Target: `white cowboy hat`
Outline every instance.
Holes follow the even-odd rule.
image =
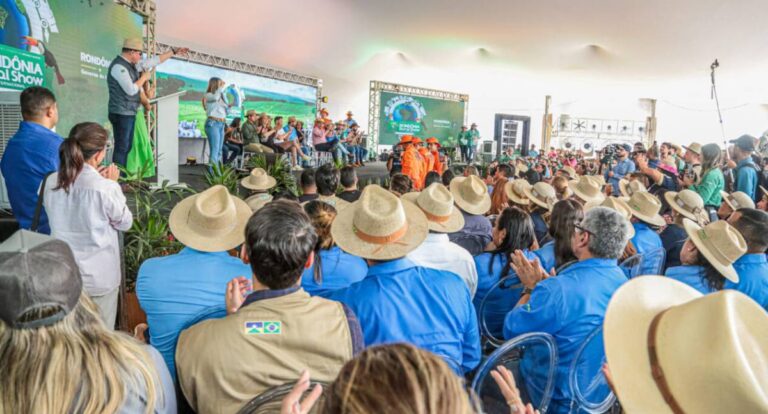
[[[649,224],[657,226],[664,226],[666,223],[664,218],[659,215],[662,205],[660,201],[653,195],[647,192],[635,192],[627,203],[633,216]]]
[[[550,211],[557,200],[554,188],[550,185],[544,182],[539,182],[530,187],[525,187],[523,191],[530,201],[539,206]]]
[[[268,190],[272,188],[276,185],[276,178],[269,176],[265,170],[261,168],[255,168],[250,172],[249,176],[241,180],[240,184],[245,188],[253,190],[260,190],[264,191]]]
[[[660,276],[643,276],[634,278],[624,284],[613,294],[606,312],[603,333],[606,357],[612,376],[617,396],[625,412],[666,414],[676,412],[669,404],[677,404],[677,412],[694,413],[768,413],[768,378],[765,367],[768,360],[768,313],[746,295],[734,290],[723,290],[706,296],[678,280]]]
[[[626,179],[621,179],[619,182],[619,190],[623,197],[630,198],[636,192],[647,192],[647,189],[643,183],[637,180],[630,181]]]
[[[333,239],[342,250],[353,255],[372,260],[390,260],[403,257],[416,248],[426,239],[428,232],[428,221],[422,210],[413,203],[401,201],[397,196],[377,185],[368,185],[364,189],[359,200],[353,203],[349,207],[339,211],[332,225],[331,232]]]
[[[245,201],[248,206],[250,207],[253,212],[257,211],[273,200],[273,196],[269,194],[265,193],[260,193],[247,198]]]
[[[342,199],[334,195],[330,196],[319,195],[317,199],[318,201],[322,201],[332,206],[338,210],[344,209],[351,204],[347,201]]]
[[[458,177],[453,179],[450,183],[450,190],[455,200],[456,205],[461,209],[469,214],[480,215],[485,214],[491,208],[491,199],[486,184],[478,177],[474,175],[467,177]]]
[[[245,226],[252,213],[251,208],[242,200],[231,195],[224,186],[216,185],[198,194],[193,195],[182,200],[172,210],[169,217],[169,226],[174,236],[183,244],[193,249],[205,252],[218,252],[231,249],[243,243]]]
[[[450,233],[457,232],[463,228],[465,223],[464,217],[458,209],[454,205],[454,198],[450,191],[443,185],[439,183],[434,183],[420,192],[413,192],[402,195],[401,199],[415,204],[420,208],[427,218],[429,230],[441,233]]]
[[[609,208],[620,213],[629,221],[632,216],[631,210],[624,200],[617,197],[608,197],[600,203],[594,202],[587,202],[584,206],[584,213],[596,207],[604,207]],[[629,239],[633,238],[635,235],[635,229],[632,225],[628,226],[629,230]]]
[[[755,204],[751,197],[746,194],[746,193],[739,191],[734,192],[730,194],[722,190],[720,193],[724,202],[734,211],[743,208],[755,209]]]
[[[700,195],[694,191],[685,189],[679,192],[667,191],[664,195],[666,201],[672,209],[686,218],[699,222],[703,219],[704,203]]]
[[[529,205],[530,201],[525,194],[524,188],[531,186],[526,180],[522,179],[517,179],[515,180],[509,181],[504,185],[504,190],[509,200],[516,204],[523,205]]]
[[[579,177],[574,168],[568,165],[567,165],[563,167],[559,170],[564,172],[567,174],[567,178],[574,180],[579,178]]]
[[[681,146],[685,149],[698,155],[701,155],[701,144],[697,143],[698,142],[694,142],[688,146]]]
[[[602,188],[606,183],[605,178],[605,177],[601,175],[591,175],[587,176],[590,177],[598,182]]]
[[[123,44],[123,48],[126,49],[134,50],[139,51],[143,51],[144,49],[143,40],[139,38],[125,38]]]
[[[586,176],[583,176],[578,179],[569,181],[568,185],[571,191],[578,197],[586,202],[597,202],[599,203],[605,200],[605,194],[601,192],[601,187],[597,181]]]
[[[720,220],[711,223],[703,227],[690,220],[686,219],[683,222],[685,230],[689,237],[696,247],[704,256],[716,270],[720,272],[725,278],[735,283],[739,283],[739,277],[732,264],[747,252],[747,248],[746,243],[742,235],[726,221]]]

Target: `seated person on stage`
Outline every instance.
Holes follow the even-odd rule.
[[[338,197],[350,203],[357,201],[361,193],[358,187],[358,178],[354,167],[350,166],[345,166],[340,171],[340,183],[344,190],[340,193]]]
[[[300,183],[302,194],[299,198],[299,203],[304,203],[308,201],[314,200],[318,198],[317,189],[315,178],[316,171],[312,168],[308,168],[303,170],[300,177]]]
[[[463,248],[449,240],[447,233],[460,230],[464,225],[464,220],[462,214],[454,204],[454,198],[448,189],[441,184],[435,183],[420,192],[414,192],[403,195],[402,199],[413,203],[424,212],[428,220],[429,233],[425,241],[417,248],[408,254],[407,258],[419,266],[451,272],[461,277],[466,283],[473,298],[477,287],[478,277],[476,268],[471,255]]]
[[[334,242],[331,232],[331,226],[337,214],[337,210],[329,204],[315,199],[305,204],[304,209],[313,224],[318,238],[314,250],[314,261],[312,267],[304,270],[302,277],[302,288],[311,295],[321,295],[330,291],[346,287],[361,280],[367,275],[368,266],[365,260],[342,251]]]
[[[241,128],[241,132],[243,143],[243,148],[245,152],[268,153],[274,153],[273,149],[261,143],[259,137],[257,115],[256,110],[247,110],[246,119]]]
[[[708,221],[708,215],[704,207],[704,203],[701,197],[696,193],[690,190],[683,190],[679,192],[668,191],[664,194],[664,198],[670,209],[672,218],[672,222],[666,226],[659,236],[666,253],[665,269],[681,265],[680,257],[681,249],[688,236],[683,227],[683,221],[685,218],[696,221],[699,225],[705,225]]]
[[[576,352],[589,334],[602,325],[606,309],[611,296],[627,279],[616,261],[622,254],[629,238],[630,224],[620,212],[603,207],[595,207],[586,213],[583,221],[576,224],[576,230],[572,236],[571,245],[578,262],[567,267],[554,277],[549,277],[538,264],[525,258],[522,252],[516,252],[512,258],[514,267],[522,283],[526,287],[517,305],[506,317],[503,336],[508,339],[530,332],[544,332],[553,335],[557,343],[559,355],[554,393],[549,412],[568,413],[572,397],[568,383],[568,373]]]
[[[250,400],[267,389],[294,380],[305,370],[311,371],[315,379],[325,382],[332,382],[345,362],[363,349],[361,329],[353,313],[343,304],[307,294],[300,286],[302,272],[312,265],[314,248],[317,238],[310,220],[298,204],[282,200],[267,204],[249,219],[245,232],[246,238],[241,254],[251,266],[253,291],[246,297],[242,297],[250,282],[243,276],[231,280],[226,289],[227,313],[226,318],[203,321],[182,332],[177,346],[177,367],[180,386],[191,407],[198,412],[236,412]]]
[[[222,294],[232,278],[248,274],[250,270],[240,259],[230,256],[228,251],[242,244],[245,225],[251,214],[251,209],[244,201],[230,195],[223,186],[214,186],[204,192],[188,197],[177,204],[171,212],[169,220],[172,233],[185,247],[177,254],[149,259],[143,263],[139,269],[136,286],[136,293],[141,307],[147,315],[151,343],[163,356],[172,375],[176,375],[174,360],[177,339],[181,330],[199,314],[215,307],[223,308],[225,303]]]
[[[632,243],[639,254],[650,252],[663,247],[660,236],[657,232],[658,229],[666,224],[664,218],[659,215],[662,205],[658,198],[649,192],[635,192],[627,203],[632,214],[632,225],[635,231],[635,236],[631,239]]]
[[[665,275],[688,285],[704,294],[715,292],[723,289],[727,280],[734,282],[738,281],[737,273],[733,266],[734,262],[746,252],[746,244],[740,233],[725,221],[717,221],[708,225],[703,228],[689,219],[684,219],[683,226],[688,236],[680,252],[680,258],[682,265],[667,269]]]
[[[403,202],[391,193],[377,185],[365,186],[359,201],[340,211],[332,226],[333,239],[345,252],[368,259],[369,268],[367,277],[345,289],[332,292],[327,297],[343,302],[353,310],[359,319],[367,346],[396,342],[407,342],[440,355],[459,375],[468,372],[478,366],[481,354],[477,318],[466,283],[458,275],[445,271],[420,267],[405,257],[426,239],[428,232],[428,222],[423,212],[412,203]]]
[[[315,173],[315,181],[319,195],[317,200],[325,202],[338,209],[346,208],[350,203],[336,196],[336,192],[338,188],[340,179],[340,175],[339,171],[334,164],[328,163],[319,167]]]
[[[726,281],[725,288],[738,290],[750,297],[768,311],[768,263],[765,253],[768,248],[768,213],[755,209],[742,209],[732,214],[728,222],[736,228],[745,239],[747,246],[747,252],[733,264],[739,278],[739,282]]]
[[[551,241],[547,242],[533,253],[539,258],[540,264],[544,270],[548,272],[576,259],[571,248],[571,239],[575,230],[574,224],[580,222],[584,216],[583,206],[578,201],[570,199],[558,201],[554,206],[550,218],[550,224],[548,231]]]
[[[491,200],[486,184],[476,175],[470,175],[466,177],[458,177],[453,179],[450,184],[450,190],[457,206],[460,210],[464,218],[464,225],[461,230],[449,234],[449,240],[464,248],[473,256],[483,252],[492,239],[492,226],[488,218],[483,215],[489,211],[491,204]]]

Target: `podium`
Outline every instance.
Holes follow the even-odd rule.
[[[186,90],[175,93],[150,100],[151,104],[156,105],[156,126],[154,149],[155,163],[157,170],[156,178],[159,186],[166,180],[171,184],[179,184],[179,142],[178,135],[179,97],[185,94]]]

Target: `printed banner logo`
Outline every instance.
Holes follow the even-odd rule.
[[[14,90],[22,90],[30,86],[46,86],[43,68],[45,63],[42,55],[28,52],[15,48],[4,45],[0,45],[0,88],[4,88]]]
[[[277,335],[281,334],[282,328],[280,321],[249,321],[245,323],[245,335]]]
[[[400,95],[392,98],[387,102],[384,108],[384,112],[387,118],[389,130],[398,134],[420,134],[426,130],[423,120],[427,115],[424,106],[418,101],[412,97]]]

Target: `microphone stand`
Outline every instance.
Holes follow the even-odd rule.
[[[715,100],[718,117],[721,129],[721,133],[724,145],[725,153],[725,160],[726,162],[725,167],[727,167],[730,160],[730,155],[728,149],[728,143],[725,134],[723,120],[716,88],[715,71],[719,66],[719,62],[716,58],[710,67],[711,71],[711,99]],[[726,176],[726,185],[732,188],[734,184],[733,174],[731,173]]]

